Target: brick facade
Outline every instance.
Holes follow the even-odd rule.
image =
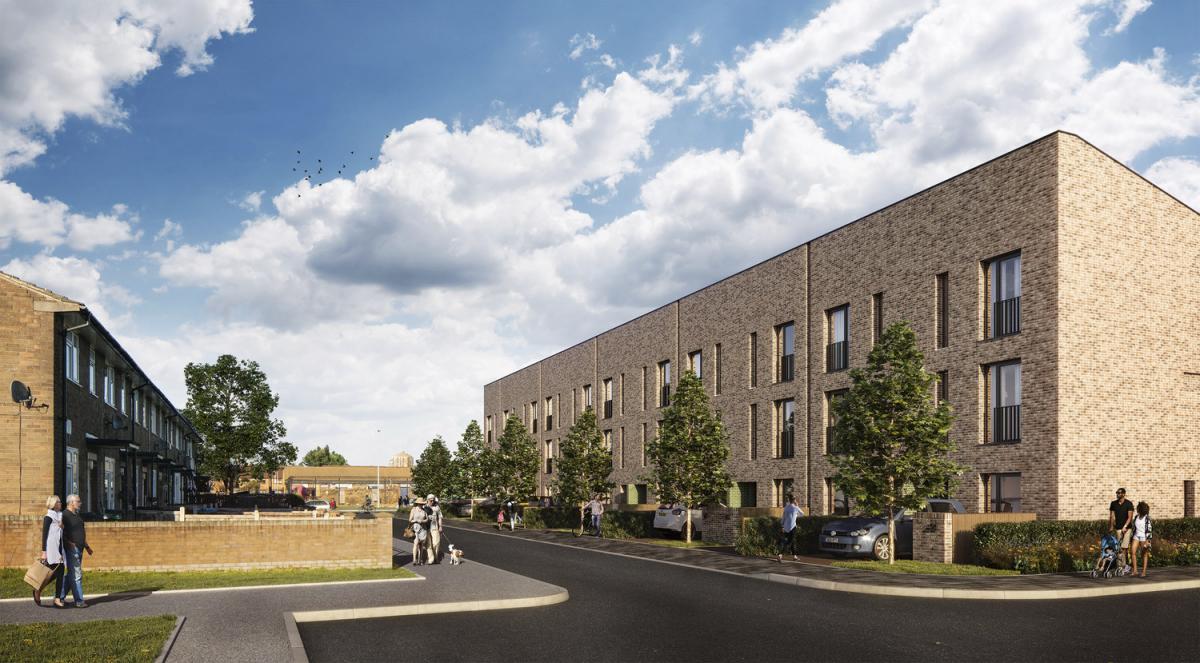
[[[883,326],[905,319],[914,328],[929,371],[946,373],[957,459],[971,468],[954,495],[971,511],[986,510],[988,475],[1019,473],[1019,509],[1047,518],[1101,518],[1115,486],[1126,485],[1135,499],[1148,499],[1158,516],[1183,515],[1185,481],[1200,478],[1200,339],[1200,216],[1078,137],[1058,131],[485,386],[483,415],[501,423],[504,409],[521,413],[523,405],[593,386],[599,412],[603,379],[625,380],[624,404],[599,426],[614,431],[614,482],[624,486],[642,476],[640,427],[657,421],[657,363],[670,359],[674,386],[692,351],[703,352],[703,381],[727,426],[731,448],[729,468],[736,482],[753,482],[758,507],[779,504],[778,482],[787,480],[806,511],[819,514],[832,511],[826,434],[828,393],[850,386],[848,371],[826,371],[830,309],[848,305],[849,367],[863,366],[873,342],[875,310],[880,304]],[[1018,251],[1020,256],[1020,333],[993,338],[989,332],[989,261]],[[1020,361],[1019,442],[993,443],[987,373],[995,363]],[[795,402],[795,456],[779,458],[776,404],[788,398]],[[777,326],[795,323],[794,380],[778,380]],[[937,275],[946,274],[948,322],[945,347],[938,344]],[[757,409],[757,453],[751,458],[749,416],[752,405]],[[751,387],[750,335],[755,334],[757,384]],[[716,382],[717,344],[721,345],[720,394]],[[561,428],[537,439],[562,438]],[[624,427],[624,445],[615,444]]]

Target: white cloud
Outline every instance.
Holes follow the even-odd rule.
[[[693,46],[698,46],[702,43],[703,37],[702,33],[698,30],[691,32],[688,38],[689,43]]]
[[[76,257],[59,257],[46,254],[38,254],[26,259],[13,259],[3,266],[0,270],[58,293],[88,306],[108,326],[115,329],[125,326],[130,320],[130,309],[141,300],[121,286],[104,282],[101,272],[102,263]],[[121,314],[115,314],[119,307]]]
[[[261,209],[262,197],[266,191],[260,190],[246,194],[238,204],[240,208],[246,211],[254,213],[258,213]]]
[[[1117,24],[1108,31],[1109,34],[1113,34],[1123,32],[1130,24],[1135,17],[1149,8],[1152,4],[1151,0],[1116,0],[1115,4],[1119,11]]]
[[[613,57],[609,53],[605,53],[600,56],[599,60],[599,64],[610,69],[614,69],[617,67],[617,63]]]
[[[182,236],[182,225],[169,219],[165,219],[161,228],[154,236],[154,240],[157,241],[167,238],[177,238]]]
[[[1194,210],[1200,210],[1200,158],[1190,157],[1167,157],[1156,162],[1148,168],[1145,174],[1147,178],[1188,205]]]
[[[7,248],[12,241],[40,244],[47,247],[65,246],[82,251],[90,251],[98,247],[136,240],[140,235],[132,229],[136,219],[121,205],[114,206],[111,213],[88,216],[72,212],[66,204],[54,199],[37,200],[13,183],[0,179],[0,249]]]
[[[664,63],[660,54],[655,54],[649,57],[645,61],[648,66],[637,73],[639,79],[651,85],[662,86],[672,90],[680,89],[686,84],[690,76],[690,72],[680,66],[682,61],[682,49],[673,44],[668,47],[667,59]]]
[[[579,59],[585,51],[599,49],[603,42],[591,33],[585,33],[581,34],[577,33],[569,40],[569,44],[572,48],[568,56],[572,60]]]

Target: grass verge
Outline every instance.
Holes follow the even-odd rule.
[[[676,539],[640,538],[634,540],[639,543],[644,543],[674,548],[684,548],[688,549],[720,547],[721,544],[702,541],[704,540],[693,540],[690,544],[685,541]]]
[[[975,576],[1003,576],[1020,575],[1018,571],[962,564],[946,564],[908,560],[897,560],[891,565],[885,562],[864,560],[833,561],[831,566],[853,569],[892,573],[901,573],[931,575]]]
[[[87,663],[98,661],[129,663],[154,662],[175,625],[176,618],[173,614],[125,619],[61,623],[0,624],[0,661],[53,661],[57,663]]]
[[[105,571],[101,570],[89,571],[85,564],[83,583],[86,595],[120,592],[141,592],[180,589],[191,589],[301,583],[313,583],[417,577],[411,572],[402,568],[367,569],[336,569],[310,568],[214,571],[148,572]],[[31,597],[31,588],[23,582],[24,569],[0,569],[0,598]],[[44,592],[43,600],[48,604],[54,595],[52,584]]]

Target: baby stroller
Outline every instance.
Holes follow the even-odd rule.
[[[1101,552],[1090,574],[1091,578],[1120,576],[1124,576],[1124,566],[1119,563],[1119,541],[1111,532],[1103,536],[1100,541]]]
[[[583,522],[579,536],[588,534],[592,534],[592,516],[591,518],[592,511],[589,507],[585,507],[583,511]]]

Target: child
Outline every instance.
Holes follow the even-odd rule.
[[[1138,575],[1137,571],[1139,552],[1142,556],[1142,564],[1141,577],[1145,577],[1152,546],[1152,523],[1149,513],[1150,509],[1147,502],[1142,501],[1137,504],[1135,517],[1133,521],[1133,538],[1132,549],[1133,565],[1132,569],[1134,575]]]
[[[497,525],[498,529],[502,529],[504,525],[505,517],[505,513],[503,507],[498,511],[497,520]]]

